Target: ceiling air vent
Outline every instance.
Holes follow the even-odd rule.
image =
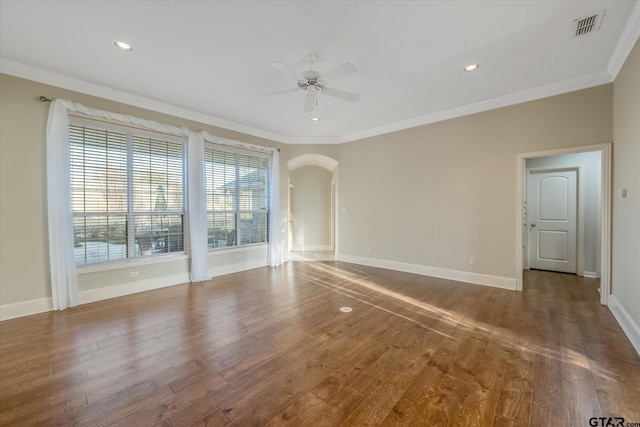
[[[590,33],[598,30],[600,27],[604,13],[604,10],[598,12],[582,18],[574,20],[575,26],[575,35],[576,37]]]

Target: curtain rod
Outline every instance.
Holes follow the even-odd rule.
[[[45,102],[52,102],[53,100],[48,98],[45,96],[40,96],[39,99],[39,101],[44,103]],[[276,148],[279,153],[280,151],[280,149],[278,148]]]

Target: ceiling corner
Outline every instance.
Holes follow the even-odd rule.
[[[611,81],[615,80],[623,65],[631,51],[640,37],[640,0],[636,0],[630,15],[607,65],[607,70],[611,76]]]

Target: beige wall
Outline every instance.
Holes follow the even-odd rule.
[[[331,250],[331,192],[332,172],[317,166],[305,166],[292,171],[290,175],[290,182],[293,187],[293,250]]]
[[[48,106],[37,102],[37,96],[42,94],[31,82],[0,75],[0,268],[0,304],[4,304],[51,296],[49,278],[47,237],[46,200],[44,129],[47,118]]]
[[[640,270],[640,42],[637,42],[614,84],[614,102],[613,106],[614,116],[613,183],[612,291],[615,298],[635,323],[636,334],[640,333]],[[617,189],[626,188],[628,197],[622,199],[616,195]],[[636,347],[640,352],[640,341],[636,341]]]
[[[45,132],[49,104],[38,102],[38,96],[44,95],[50,98],[65,98],[91,107],[124,114],[128,114],[176,126],[185,126],[195,131],[204,130],[216,136],[276,147],[282,146],[275,142],[179,118],[6,75],[0,74],[0,255],[0,305],[45,299],[51,296],[48,261],[48,249],[46,203],[46,167]],[[116,287],[166,285],[167,280],[186,280],[188,269],[188,259],[179,259],[158,264],[148,264],[83,274],[78,277],[80,291],[94,291],[101,288]],[[210,256],[210,272],[229,272],[233,265],[239,269],[249,266],[254,266],[266,259],[266,249],[259,251],[254,248],[227,253],[212,252]],[[284,178],[281,182],[281,193],[286,194],[288,171],[284,160]],[[139,271],[139,276],[133,279],[129,276],[129,271]],[[283,227],[283,238],[286,243],[286,227]],[[282,209],[286,209],[286,197],[283,201]]]
[[[515,278],[516,236],[516,154],[559,148],[612,142],[612,84],[575,92],[344,144],[340,153],[339,208],[348,208],[348,213],[340,215],[339,245],[341,254],[372,258],[510,278]],[[468,264],[471,257],[476,257],[476,265]]]

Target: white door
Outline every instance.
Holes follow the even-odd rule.
[[[529,230],[529,268],[571,273],[576,273],[577,267],[577,170],[538,171],[530,171],[528,196]]]

